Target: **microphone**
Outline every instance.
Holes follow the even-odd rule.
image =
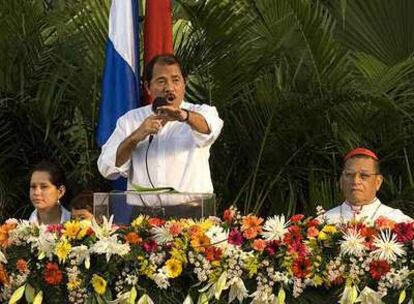
[[[157,109],[162,106],[168,105],[169,104],[166,98],[160,96],[155,98],[152,104],[152,111],[155,113],[157,113]],[[152,133],[149,137],[149,143],[150,145],[152,141],[154,136]]]
[[[158,108],[162,106],[168,105],[169,104],[166,98],[164,97],[156,97],[153,102],[152,105],[152,110],[155,114],[156,113]]]

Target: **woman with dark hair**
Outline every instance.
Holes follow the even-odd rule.
[[[71,216],[70,212],[61,205],[61,202],[64,198],[66,191],[66,181],[63,172],[59,167],[52,163],[47,161],[42,161],[33,168],[30,175],[30,199],[35,209],[28,220],[32,223],[43,224],[47,225],[54,224],[59,224],[69,220]]]

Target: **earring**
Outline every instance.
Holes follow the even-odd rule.
[[[59,198],[57,201],[57,205],[60,206],[61,204]]]

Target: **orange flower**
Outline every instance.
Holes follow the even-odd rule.
[[[226,209],[224,212],[223,216],[223,220],[227,222],[228,223],[232,223],[234,219],[235,215],[235,210],[231,208],[230,209]]]
[[[197,251],[202,252],[204,252],[206,247],[210,245],[210,239],[204,234],[197,234],[193,236],[191,242],[192,247]]]
[[[125,235],[125,241],[130,244],[138,244],[142,242],[142,238],[136,233],[134,232],[130,232]]]
[[[0,284],[7,285],[9,282],[9,277],[5,268],[3,264],[0,264]]]
[[[261,239],[255,239],[253,243],[253,248],[257,251],[261,252],[264,251],[264,250],[266,246],[266,241]]]
[[[307,237],[310,238],[316,238],[318,236],[319,232],[319,230],[314,226],[312,226],[307,229]]]
[[[191,226],[188,230],[189,235],[193,238],[194,236],[199,235],[203,233],[202,230],[202,228],[198,225],[195,225]]]
[[[375,221],[375,227],[380,230],[385,229],[394,229],[395,223],[393,220],[391,220],[384,216],[379,216]]]
[[[158,227],[162,226],[165,222],[165,220],[158,218],[152,218],[148,219],[149,226],[150,225],[154,227]]]
[[[6,223],[0,226],[0,245],[4,248],[8,247],[9,243],[9,232],[14,229],[17,225],[16,223]]]
[[[256,237],[262,231],[261,224],[263,221],[263,219],[256,216],[250,215],[243,217],[242,225],[243,235],[243,236],[248,239],[252,239]]]
[[[174,222],[172,223],[171,223],[169,227],[169,231],[172,236],[177,236],[181,233],[182,229],[180,223]]]
[[[18,259],[20,260],[17,260],[16,264],[16,268],[18,269],[20,273],[24,273],[26,272],[28,268],[28,265],[27,261],[23,259]]]

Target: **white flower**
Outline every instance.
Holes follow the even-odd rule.
[[[287,222],[286,223],[284,215],[277,216],[277,215],[273,217],[268,217],[263,227],[263,231],[262,234],[265,239],[265,240],[269,241],[276,240],[281,240],[286,232],[288,231],[287,226],[289,225],[289,221]]]
[[[380,231],[380,237],[376,236],[374,239],[373,244],[377,249],[372,252],[375,258],[381,260],[385,260],[389,262],[397,261],[397,257],[399,257],[406,254],[402,243],[399,243],[396,239],[396,235],[392,233],[389,229]]]
[[[151,229],[152,235],[153,233],[153,238],[157,243],[162,245],[163,244],[170,242],[173,240],[173,236],[171,235],[169,230],[167,226],[165,225],[164,225],[160,227],[154,227]]]
[[[154,274],[152,278],[158,287],[158,288],[162,289],[166,289],[170,286],[166,272],[162,269],[159,269],[157,273]]]
[[[7,259],[2,251],[0,249],[0,263],[5,264],[7,264]]]
[[[364,252],[366,248],[364,244],[365,240],[360,234],[358,230],[356,229],[347,229],[349,230],[344,233],[343,238],[340,242],[341,255],[346,255],[361,256]]]
[[[216,245],[218,247],[222,247],[223,249],[227,246],[227,242],[226,241],[228,238],[228,232],[225,231],[222,227],[218,226],[213,226],[205,233],[208,238],[209,236],[212,245]]]
[[[56,243],[56,236],[54,233],[50,233],[47,229],[47,225],[40,225],[39,228],[39,235],[37,238],[36,236],[32,236],[28,238],[28,242],[31,243],[32,250],[37,249],[39,253],[39,259],[43,258],[45,256],[49,258],[51,260],[52,258]]]
[[[248,292],[244,284],[243,280],[239,277],[233,277],[228,284],[230,286],[229,297],[229,303],[230,303],[236,298],[238,299],[240,303],[242,303],[244,298],[248,297]]]
[[[366,286],[362,291],[359,296],[355,302],[357,303],[359,302],[362,304],[381,304],[383,303],[380,296],[377,292]]]
[[[81,265],[84,261],[86,269],[89,269],[90,265],[90,256],[88,247],[84,245],[82,245],[78,246],[72,247],[71,251],[69,255],[69,258],[74,260],[76,265]]]
[[[91,227],[95,234],[98,239],[104,239],[112,235],[118,228],[119,227],[113,226],[113,216],[112,214],[109,220],[104,216],[103,218],[103,222],[100,226],[94,218],[92,221],[92,225]]]
[[[90,249],[90,253],[105,254],[107,262],[109,262],[110,258],[112,255],[116,255],[123,256],[130,252],[130,247],[128,243],[124,244],[123,244],[117,239],[117,235],[112,235],[112,236],[98,240]]]

